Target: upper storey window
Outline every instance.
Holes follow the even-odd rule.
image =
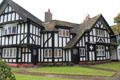
[[[103,30],[96,29],[96,35],[101,37],[105,37],[105,31]]]
[[[17,29],[16,25],[7,25],[3,27],[3,35],[17,34],[15,33],[17,33]]]
[[[64,37],[69,37],[70,33],[69,30],[65,29],[59,29],[59,36]]]

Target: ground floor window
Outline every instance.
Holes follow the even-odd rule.
[[[16,58],[17,50],[16,48],[3,48],[2,55],[3,58]]]
[[[85,49],[84,48],[80,48],[79,50],[80,56],[85,56]]]
[[[102,45],[97,45],[96,48],[96,52],[97,56],[105,56],[105,47]]]
[[[54,52],[54,56],[57,57],[62,57],[62,49],[55,49]]]
[[[45,49],[44,52],[44,56],[48,58],[51,57],[52,57],[52,49]]]

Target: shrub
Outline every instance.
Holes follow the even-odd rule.
[[[16,80],[14,75],[11,71],[11,68],[5,63],[7,62],[3,62],[0,58],[0,80]]]

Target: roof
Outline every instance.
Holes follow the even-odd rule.
[[[72,32],[76,33],[76,35],[73,39],[69,41],[67,45],[66,44],[65,48],[72,48],[77,42],[80,38],[86,31],[91,29],[96,22],[100,17],[101,15],[102,17],[101,13],[100,15],[98,15],[90,19],[89,21],[81,23],[78,27],[74,27],[72,31]]]
[[[4,8],[7,8],[5,7],[9,4],[12,8],[14,8],[17,13],[21,16],[24,21],[27,21],[29,19],[34,22],[42,26],[43,26],[42,21],[33,15],[23,8],[11,0],[3,0],[3,1],[0,6],[0,14],[3,12]]]
[[[44,23],[45,29],[48,31],[55,31],[56,29],[55,25],[56,27],[56,25],[63,26],[72,27],[76,27],[80,25],[78,24],[77,24],[69,22],[57,20],[52,20],[52,21]]]

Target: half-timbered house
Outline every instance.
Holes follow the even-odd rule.
[[[48,63],[73,63],[77,64],[79,63],[81,64],[90,62],[106,62],[111,60],[112,59],[116,59],[117,57],[115,48],[117,44],[114,41],[114,34],[112,30],[109,26],[104,18],[101,14],[92,18],[91,19],[88,15],[86,18],[84,22],[80,24],[77,24],[64,21],[56,20],[52,20],[52,14],[50,10],[46,13],[45,19],[49,19],[44,22],[43,22],[21,7],[17,4],[11,0],[5,0],[1,3],[0,8],[0,55],[3,61],[5,61],[11,64],[14,64],[14,66],[28,65],[32,66],[37,64]]]
[[[38,57],[37,59],[38,48],[40,48],[41,40],[41,35],[40,33],[43,28],[44,30],[43,24],[42,26],[42,21],[37,18],[27,11],[11,0],[5,0],[1,3],[0,8],[0,54],[2,58],[2,60],[7,62],[10,63],[15,64],[17,63],[26,65],[27,64],[36,64]]]
[[[52,38],[53,37],[52,41],[53,46],[52,46],[53,51],[51,56],[55,56],[48,59],[45,58],[45,56],[41,56],[44,57],[43,61],[49,62],[49,59],[51,59],[50,62],[65,62],[80,63],[80,64],[92,62],[106,62],[111,60],[116,60],[117,56],[116,53],[116,49],[115,49],[117,44],[112,40],[115,39],[111,36],[114,36],[114,33],[107,23],[102,15],[101,14],[92,18],[89,18],[89,16],[87,16],[84,22],[80,24],[76,24],[68,22],[57,20],[52,20],[48,22],[45,23],[45,27],[46,29],[44,32],[46,33],[48,30],[48,35],[51,31],[53,34]],[[49,50],[49,47],[47,47],[44,46],[44,47],[45,50]],[[44,41],[49,41],[49,38],[43,37],[47,39]],[[46,54],[49,53],[46,51],[42,51]],[[49,46],[49,42],[46,42],[48,45]],[[46,46],[47,46],[47,44],[45,44]],[[112,47],[112,51],[111,49]]]

